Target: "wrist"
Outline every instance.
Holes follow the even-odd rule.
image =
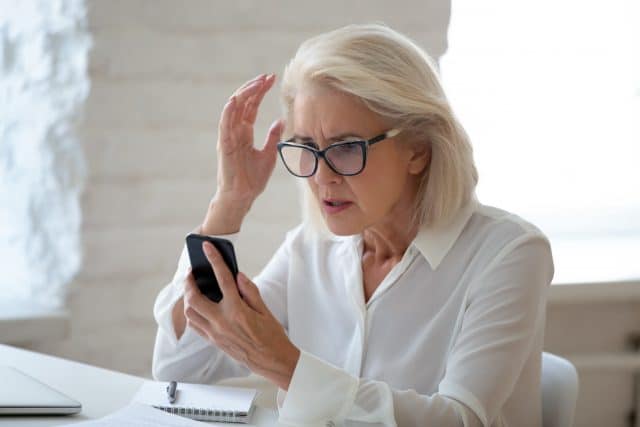
[[[238,232],[244,219],[251,207],[251,203],[228,202],[220,198],[214,197],[209,204],[206,216],[201,228],[202,234],[213,235],[230,234]]]
[[[299,349],[292,344],[290,351],[284,352],[285,356],[282,361],[282,365],[280,371],[279,369],[280,374],[277,380],[275,381],[279,388],[283,390],[288,391],[296,367],[301,353]]]

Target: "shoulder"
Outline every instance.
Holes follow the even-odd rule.
[[[524,271],[535,268],[546,271],[550,281],[554,271],[551,245],[549,239],[541,229],[519,215],[499,208],[478,203],[477,208],[470,219],[469,230],[475,245],[476,255],[482,258],[482,271],[486,273],[497,268],[513,267],[513,271]]]
[[[528,240],[539,240],[545,242],[547,246],[550,246],[549,240],[545,233],[537,226],[519,215],[497,207],[482,204],[478,203],[476,208],[470,220],[470,225],[477,240],[478,240],[493,247],[496,255],[500,252],[507,250],[509,246]]]

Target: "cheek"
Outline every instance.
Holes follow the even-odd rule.
[[[384,209],[395,203],[403,192],[407,182],[407,166],[397,157],[391,155],[384,158],[386,156],[377,156],[367,163],[366,169],[351,182],[351,186],[358,198],[362,203],[363,207],[369,207],[377,209]]]
[[[351,182],[351,188],[357,199],[360,209],[366,213],[376,216],[386,213],[397,201],[401,197],[406,180],[406,174],[392,173],[388,170],[382,174],[377,172],[361,176]]]
[[[313,178],[313,177],[309,178],[306,178],[306,184],[309,188],[311,191],[311,192],[316,199],[318,198],[318,186],[315,182]]]

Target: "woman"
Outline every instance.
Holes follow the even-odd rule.
[[[289,425],[512,426],[541,426],[540,372],[547,289],[554,272],[549,242],[540,230],[514,214],[480,204],[474,194],[478,178],[467,136],[454,117],[429,57],[409,39],[382,25],[347,26],[304,42],[285,70],[281,86],[287,121],[274,121],[262,150],[253,149],[253,126],[262,97],[273,86],[275,77],[261,75],[239,88],[224,107],[219,126],[218,153],[218,187],[202,225],[194,231],[235,239],[250,205],[266,186],[279,152],[285,167],[302,181],[306,202],[305,221],[290,232],[263,271],[252,281],[240,272],[236,282],[213,247],[208,255],[225,297],[218,305],[199,294],[184,249],[174,279],[158,296],[154,311],[159,326],[152,373],[156,379],[211,383],[227,377],[258,373],[278,386],[279,422]]]

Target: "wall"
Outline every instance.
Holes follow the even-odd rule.
[[[575,426],[592,426],[625,427],[633,424],[627,422],[631,412],[640,408],[634,406],[634,372],[640,373],[640,354],[632,348],[631,337],[640,333],[640,301],[637,291],[628,292],[628,296],[614,295],[615,291],[624,287],[609,283],[610,294],[596,299],[576,298],[571,301],[550,301],[547,312],[547,325],[545,335],[545,350],[561,355],[572,361],[578,370],[580,389],[576,411]],[[640,287],[640,282],[628,284],[627,289]],[[604,287],[599,285],[585,285],[591,287]],[[576,285],[563,285],[570,287]]]

